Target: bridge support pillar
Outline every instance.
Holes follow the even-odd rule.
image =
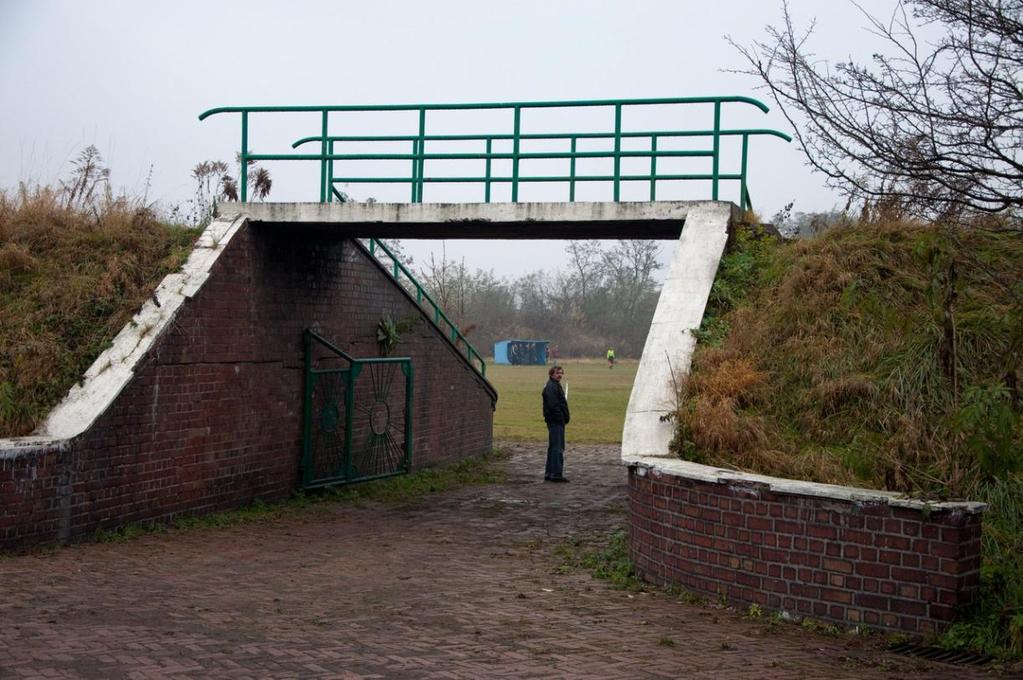
[[[730,226],[738,216],[738,207],[728,202],[707,202],[695,205],[689,210],[664,283],[646,341],[627,409],[622,441],[622,457],[625,462],[644,456],[668,456],[675,423],[661,420],[662,416],[676,409],[676,386],[689,369],[696,342],[694,331],[699,329],[719,263],[728,240]]]

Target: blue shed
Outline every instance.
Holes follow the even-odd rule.
[[[525,365],[545,365],[546,363],[549,341],[545,340],[528,340],[510,339],[496,342],[494,346],[494,364]]]

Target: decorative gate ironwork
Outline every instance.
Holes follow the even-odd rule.
[[[413,370],[411,358],[353,358],[308,328],[304,334],[305,372],[303,453],[301,463],[302,484],[305,489],[362,481],[408,473],[412,459],[412,414]]]

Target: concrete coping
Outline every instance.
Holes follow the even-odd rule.
[[[622,456],[623,464],[636,467],[638,476],[645,476],[650,472],[677,476],[696,481],[742,487],[764,487],[773,492],[815,497],[859,504],[881,504],[923,512],[954,511],[974,514],[983,512],[989,507],[985,503],[965,501],[929,501],[913,498],[902,493],[795,480],[723,469],[696,463],[669,456]]]
[[[61,450],[66,448],[68,444],[68,439],[43,436],[32,435],[15,438],[0,439],[0,461],[20,458],[26,455],[32,455],[55,450]]]

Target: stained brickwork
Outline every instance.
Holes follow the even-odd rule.
[[[280,499],[297,488],[302,436],[303,330],[311,327],[355,357],[379,356],[375,327],[383,316],[414,322],[392,354],[412,357],[414,370],[414,468],[480,455],[492,446],[493,388],[460,358],[459,352],[371,256],[356,242],[305,228],[262,225],[241,228],[215,264],[208,281],[179,312],[172,325],[154,345],[124,390],[86,432],[63,445],[9,450],[0,457],[0,547],[76,538],[131,522],[163,521],[182,514],[202,513],[236,507],[257,499]]]
[[[981,513],[956,510],[921,511],[879,503],[862,503],[776,492],[761,484],[722,484],[705,482],[632,465],[629,474],[630,522],[630,553],[639,575],[649,581],[727,597],[730,602],[760,605],[767,609],[849,625],[865,625],[924,634],[941,628],[951,621],[957,608],[969,604],[978,587],[981,558]]]

